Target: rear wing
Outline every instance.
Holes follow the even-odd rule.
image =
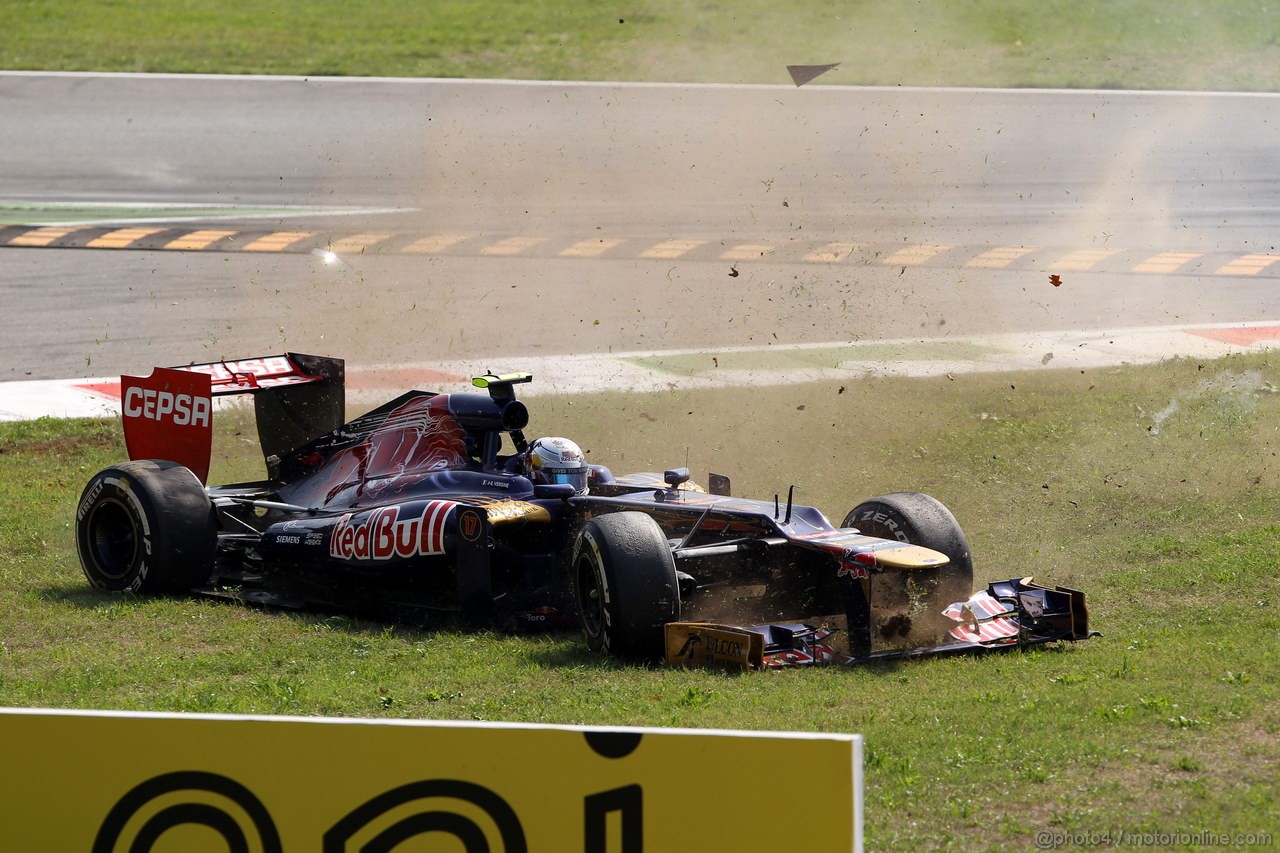
[[[345,367],[342,359],[294,353],[276,355],[157,369],[148,377],[121,376],[122,419],[129,459],[162,459],[177,462],[191,469],[202,482],[207,482],[212,446],[212,397],[253,394],[259,440],[270,477],[275,478],[279,456],[341,426],[345,419]]]

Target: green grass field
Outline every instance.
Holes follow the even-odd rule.
[[[72,509],[89,474],[123,456],[116,423],[43,421],[0,426],[0,614],[0,705],[859,732],[867,736],[867,839],[871,849],[1029,847],[1036,831],[1280,831],[1280,574],[1275,570],[1280,513],[1280,398],[1276,365],[1262,356],[1101,371],[872,380],[853,386],[808,385],[753,391],[535,399],[532,429],[578,436],[593,458],[622,470],[650,470],[681,463],[734,473],[737,494],[772,494],[795,481],[799,498],[835,515],[872,494],[903,489],[931,492],[952,507],[973,541],[979,582],[1028,574],[1086,590],[1099,639],[1031,652],[848,669],[742,674],[627,665],[590,656],[574,634],[525,637],[424,630],[330,615],[267,611],[202,600],[141,599],[93,593],[80,575],[72,545]],[[254,475],[254,450],[234,423],[218,434],[214,480]]]
[[[389,0],[260,0],[252,5],[225,0],[10,0],[0,5],[0,68],[92,71],[515,78],[524,79],[790,83],[786,65],[840,63],[820,84],[1108,88],[1276,91],[1280,86],[1280,9],[1266,0],[1242,0],[1213,4],[1192,0],[919,0],[898,3],[840,0],[819,4],[699,0],[638,0],[624,4],[566,3],[549,0],[406,3]]]
[[[866,380],[844,389],[812,384],[769,390],[536,400],[534,430],[572,435],[617,471],[683,465],[732,473],[738,494],[769,495],[796,482],[799,498],[837,516],[864,497],[902,489],[930,492],[951,506],[970,534],[980,582],[1026,574],[1086,590],[1101,639],[1026,653],[848,669],[742,674],[626,665],[588,655],[575,635],[526,637],[429,631],[324,614],[272,612],[201,600],[105,596],[87,588],[72,545],[72,509],[88,476],[125,455],[116,423],[51,421],[0,425],[0,705],[858,732],[867,736],[867,841],[870,849],[1026,849],[1037,830],[1280,833],[1280,579],[1276,557],[1280,523],[1280,379],[1270,358],[1259,356],[1078,373]],[[0,5],[0,69],[787,83],[786,64],[842,63],[815,84],[1243,90],[1280,90],[1280,9],[1259,0],[1212,4],[1188,0],[990,0],[800,4],[643,1],[624,6],[540,2],[394,3],[378,0],[233,3],[226,0],[11,0]],[[254,452],[233,423],[219,431],[215,481],[254,475]]]

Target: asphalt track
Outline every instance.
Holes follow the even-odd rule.
[[[0,293],[7,317],[0,347],[0,380],[27,382],[147,372],[150,366],[295,350],[340,355],[358,369],[381,365],[510,369],[588,363],[615,364],[670,351],[719,364],[746,350],[788,366],[796,352],[823,352],[835,371],[864,362],[838,348],[882,340],[944,350],[1016,335],[1041,357],[1077,338],[1135,329],[1156,358],[1198,348],[1202,335],[1158,332],[1187,327],[1230,328],[1280,317],[1274,237],[1280,198],[1279,98],[1269,95],[1161,93],[618,85],[465,81],[0,74]],[[740,381],[773,381],[793,374],[769,365],[738,373]]]

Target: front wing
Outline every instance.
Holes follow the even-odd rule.
[[[882,650],[860,658],[838,653],[829,641],[834,632],[825,627],[802,624],[775,624],[741,627],[710,623],[676,622],[666,625],[666,660],[673,664],[700,666],[716,665],[752,669],[777,668],[835,663],[854,665],[873,661],[980,652],[1038,645],[1060,640],[1084,640],[1098,633],[1090,630],[1084,592],[1064,587],[1051,588],[1035,583],[1031,577],[991,583],[986,589],[975,593],[968,601],[951,604],[942,613],[954,623],[943,642],[931,646]]]

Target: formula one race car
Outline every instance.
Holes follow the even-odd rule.
[[[603,465],[588,465],[567,438],[526,439],[528,411],[514,391],[530,374],[478,376],[467,394],[411,391],[349,422],[345,421],[344,364],[335,358],[290,354],[155,370],[149,378],[121,377],[122,416],[130,461],[100,471],[87,483],[76,512],[77,547],[85,574],[97,589],[165,593],[195,592],[286,606],[316,605],[427,621],[441,615],[514,628],[578,623],[591,650],[679,662],[774,666],[974,650],[1090,636],[1083,593],[1016,580],[995,584],[971,600],[972,570],[968,542],[951,513],[935,499],[914,492],[885,495],[857,505],[836,528],[816,509],[776,497],[765,501],[731,497],[728,477],[710,474],[707,492],[692,483],[687,468],[616,476]],[[268,476],[257,482],[207,487],[215,396],[251,394]]]

